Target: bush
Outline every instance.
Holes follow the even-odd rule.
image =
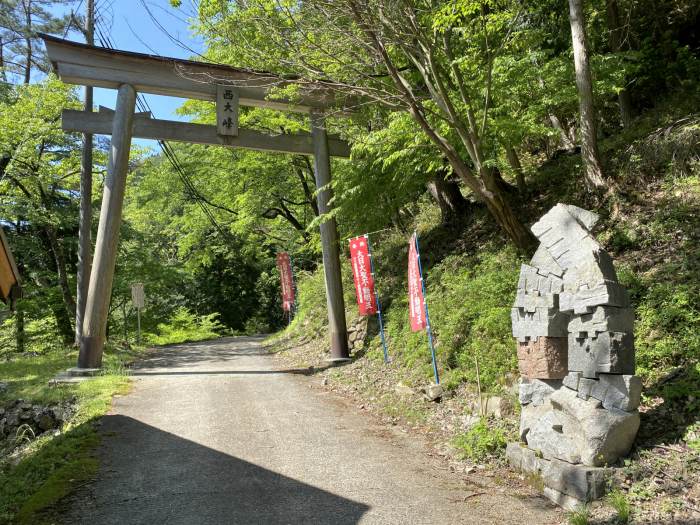
[[[156,335],[151,333],[145,334],[145,340],[150,344],[158,345],[175,344],[191,341],[198,341],[216,338],[221,336],[224,332],[225,328],[218,320],[219,313],[215,313],[203,316],[197,316],[184,307],[179,307],[167,323],[160,323],[157,328],[158,332]]]
[[[496,426],[490,426],[486,418],[482,418],[465,433],[457,435],[453,440],[452,444],[458,451],[461,458],[465,458],[477,462],[484,461],[495,456],[499,456],[506,445],[507,441],[505,430]]]

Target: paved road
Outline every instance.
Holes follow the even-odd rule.
[[[344,524],[555,523],[556,515],[541,498],[520,499],[500,493],[496,487],[483,487],[446,472],[443,464],[425,454],[424,445],[417,439],[380,426],[332,395],[308,386],[319,379],[293,370],[277,370],[275,358],[265,353],[259,338],[243,337],[169,347],[157,351],[134,370],[135,386],[131,394],[116,399],[111,413],[102,422],[101,469],[97,480],[82,489],[67,507],[63,522],[73,524],[216,524],[313,523]]]

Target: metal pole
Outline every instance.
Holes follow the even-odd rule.
[[[323,258],[331,347],[331,361],[345,361],[349,359],[346,322],[340,263],[340,254],[336,221],[333,217],[320,223],[320,230]],[[322,216],[330,212],[329,202],[332,197],[330,163],[327,135],[324,116],[321,112],[313,111],[311,115],[312,135],[314,150],[314,167],[317,190],[317,200],[319,212]]]
[[[92,212],[92,180],[93,158],[93,135],[85,132],[83,139],[81,161],[79,235],[77,272],[76,308],[75,329],[75,344],[79,345],[82,332],[86,302],[88,291],[91,269],[91,234]],[[86,7],[86,22],[85,35],[87,44],[94,45],[94,0],[87,0]],[[84,86],[84,110],[93,111],[93,86]]]
[[[384,356],[384,362],[389,363],[388,351],[385,339],[383,321],[383,317],[375,273],[371,244],[369,238],[369,234],[365,234],[365,237],[367,244],[370,262],[371,273],[374,284],[375,297],[377,306],[380,332],[380,336],[382,344]]]
[[[414,235],[416,246],[416,254],[418,261],[419,270],[423,296],[424,307],[425,307],[427,331],[432,360],[434,375],[436,384],[440,384],[439,375],[437,366],[436,357],[433,341],[431,326],[426,296],[426,291],[422,269],[417,232],[414,231]]]
[[[85,316],[78,360],[78,368],[97,368],[101,366],[103,348],[106,332],[107,319],[117,255],[117,250],[128,167],[136,94],[132,85],[124,84],[119,87],[113,126],[107,174],[105,181],[99,224],[85,312]]]

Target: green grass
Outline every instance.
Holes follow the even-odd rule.
[[[575,509],[567,512],[567,518],[569,525],[588,525],[590,518],[590,508],[586,505],[580,505]]]
[[[617,523],[622,524],[628,523],[631,513],[631,506],[628,498],[626,494],[619,490],[615,490],[606,495],[606,502],[615,510]]]
[[[507,442],[506,432],[502,428],[490,423],[486,418],[481,418],[480,421],[473,426],[466,432],[453,437],[452,444],[457,450],[460,457],[477,462],[482,462],[494,457],[499,456],[505,447]]]
[[[0,522],[30,524],[52,521],[46,512],[76,487],[92,478],[99,465],[93,453],[100,439],[92,423],[109,410],[113,395],[128,393],[129,381],[124,368],[125,353],[108,349],[104,356],[104,374],[77,384],[49,386],[48,382],[57,372],[73,366],[75,362],[75,351],[50,351],[44,355],[16,358],[11,361],[0,363],[0,377],[9,384],[9,389],[2,395],[3,400],[22,398],[38,404],[47,404],[61,401],[75,396],[77,410],[72,420],[65,424],[59,435],[45,434],[36,439],[20,452],[18,462],[7,459],[0,461]]]

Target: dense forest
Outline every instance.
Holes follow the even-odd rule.
[[[265,71],[311,83],[324,80],[342,101],[354,101],[350,112],[328,115],[329,130],[352,144],[351,159],[333,159],[332,213],[319,215],[312,158],[169,142],[159,150],[133,147],[108,328],[110,348],[136,345],[136,314],[131,301],[131,282],[145,282],[147,303],[141,319],[146,344],[161,344],[233,334],[272,333],[286,328],[285,336],[325,346],[326,317],[319,224],[334,217],[346,257],[348,238],[372,231],[379,292],[385,307],[389,352],[402,372],[395,379],[418,383],[431,377],[430,357],[423,334],[411,333],[407,325],[406,266],[408,237],[418,230],[440,366],[447,389],[475,383],[474,354],[480,354],[483,389],[503,392],[517,367],[509,317],[520,263],[531,256],[536,242],[528,227],[558,201],[596,211],[602,219],[597,236],[615,260],[621,281],[629,289],[636,312],[637,367],[651,398],[665,398],[675,412],[664,432],[699,448],[700,342],[700,4],[692,0],[452,0],[448,1],[362,0],[201,0],[193,4],[171,0],[171,9],[191,15],[191,29],[205,41],[205,52],[193,59]],[[23,296],[13,311],[0,305],[0,357],[7,360],[53,352],[75,355],[80,224],[87,220],[95,237],[109,144],[108,138],[94,137],[91,195],[81,192],[82,135],[61,131],[61,110],[83,108],[83,91],[60,82],[52,73],[37,33],[89,32],[83,14],[57,15],[54,7],[72,2],[41,0],[0,0],[0,224],[8,238],[22,277]],[[310,131],[307,116],[255,108],[241,108],[240,126],[272,134]],[[282,310],[275,256],[280,250],[291,253],[298,287],[297,315],[289,328]],[[178,111],[194,123],[213,123],[217,114],[212,102],[188,101]],[[368,342],[355,355],[380,364],[382,351],[376,327],[370,325]],[[342,262],[348,321],[357,317],[349,264]],[[656,439],[660,429],[643,426],[639,439]],[[287,86],[272,96],[295,97],[295,90]],[[81,201],[91,203],[94,213],[81,216]]]

